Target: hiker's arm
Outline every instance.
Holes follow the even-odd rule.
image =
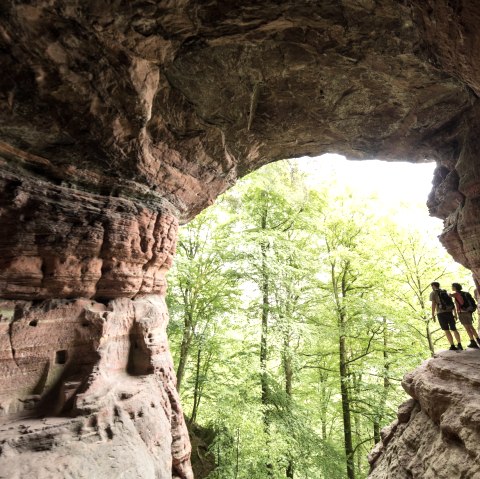
[[[436,306],[437,306],[435,301],[432,301],[432,318],[434,322],[437,319],[435,318]]]

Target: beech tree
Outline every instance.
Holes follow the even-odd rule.
[[[330,336],[333,344],[329,349],[334,354],[332,346],[336,341],[337,347],[336,351],[343,427],[343,438],[347,478],[353,479],[359,471],[359,465],[355,467],[354,455],[364,443],[371,442],[372,427],[365,438],[360,430],[361,404],[365,405],[362,376],[365,363],[379,348],[378,341],[383,340],[384,324],[378,320],[383,311],[382,299],[385,295],[386,273],[385,263],[387,258],[371,239],[376,227],[374,218],[362,208],[356,207],[348,196],[341,198],[330,198],[334,207],[323,210],[314,223],[317,243],[319,270],[318,274],[321,279],[322,301],[327,308],[317,326],[322,329],[331,328]]]
[[[239,232],[242,236],[243,245],[238,254],[243,275],[251,280],[253,288],[250,306],[254,308],[257,303],[260,316],[260,345],[259,352],[261,399],[263,414],[264,429],[268,447],[274,449],[272,428],[278,429],[280,423],[293,414],[290,408],[293,384],[292,342],[293,338],[292,316],[299,298],[293,290],[298,279],[294,276],[301,270],[295,257],[299,250],[293,246],[307,199],[297,171],[285,162],[281,167],[269,167],[269,176],[257,176],[246,182],[240,189],[242,196]],[[274,477],[278,468],[285,468],[286,477],[293,478],[294,460],[290,446],[284,453],[280,452],[277,458],[270,454],[265,466],[268,477]],[[278,377],[268,364],[277,360],[283,365],[283,378]],[[232,198],[231,205],[236,209],[237,203]],[[278,347],[280,354],[271,354]],[[278,387],[281,382],[285,383],[283,389]],[[276,425],[271,425],[275,417]]]
[[[429,320],[428,286],[434,278],[433,258],[448,265],[448,258],[431,251],[420,239],[395,227],[376,210],[374,200],[354,198],[349,192],[333,195],[332,182],[309,189],[292,163],[270,165],[242,180],[236,188],[226,193],[219,203],[182,228],[176,265],[169,277],[170,335],[182,399],[189,417],[212,431],[212,448],[217,466],[209,479],[291,478],[358,479],[367,475],[366,454],[379,439],[380,430],[395,418],[397,406],[406,397],[400,385],[404,372],[413,368],[430,354],[428,335],[434,348],[442,333],[426,328]],[[454,279],[463,278],[458,269]]]
[[[170,333],[173,337],[180,334],[181,340],[177,355],[177,389],[181,392],[186,366],[194,345],[197,350],[197,363],[205,348],[205,339],[217,321],[221,319],[227,312],[232,313],[238,303],[238,276],[228,265],[230,252],[228,240],[228,228],[224,225],[220,226],[214,222],[218,219],[207,213],[198,216],[181,230],[177,247],[178,254],[173,273],[175,280],[170,282],[170,293],[168,297],[169,308],[172,314]],[[200,386],[200,370],[197,366],[195,385]],[[194,394],[199,401],[199,391],[195,388]]]

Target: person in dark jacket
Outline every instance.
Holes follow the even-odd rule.
[[[445,291],[440,289],[440,282],[431,282],[432,291],[430,294],[430,300],[432,303],[432,318],[434,322],[436,320],[435,313],[437,317],[441,328],[444,332],[450,344],[450,350],[463,350],[460,336],[456,328],[455,321],[455,308],[452,301],[450,301],[451,307],[446,305],[441,301],[440,294],[442,292],[448,295]],[[455,346],[452,335],[452,331],[457,342],[457,346]]]
[[[458,283],[452,283],[452,288],[453,292],[449,295],[455,300],[455,305],[458,318],[461,323],[464,327],[468,334],[470,339],[470,343],[468,347],[476,349],[479,349],[480,340],[476,331],[473,325],[473,312],[466,309],[468,305],[465,300],[465,293],[462,292],[462,286]]]

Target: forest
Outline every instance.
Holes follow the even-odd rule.
[[[472,282],[470,272],[455,264],[438,242],[412,225],[400,226],[378,204],[377,198],[357,197],[346,189],[333,188],[330,180],[310,186],[294,160],[270,164],[244,178],[212,206],[180,229],[176,261],[168,277],[169,335],[181,397],[188,425],[206,430],[215,467],[208,479],[318,478],[341,479],[365,478],[368,474],[367,454],[380,439],[381,430],[395,419],[398,406],[408,398],[401,385],[403,375],[448,345],[436,322],[432,321],[429,297],[431,281],[440,281],[447,289],[454,280],[469,286]]]

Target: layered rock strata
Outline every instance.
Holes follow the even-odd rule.
[[[0,433],[0,472],[40,478],[40,463],[45,465],[44,477],[85,474],[112,475],[115,466],[131,477],[190,477],[188,445],[164,333],[167,317],[164,307],[165,275],[173,260],[177,223],[188,221],[243,175],[272,160],[334,152],[358,159],[379,157],[392,160],[437,161],[438,167],[429,204],[431,213],[446,220],[443,242],[454,257],[480,275],[480,247],[478,146],[480,65],[476,51],[480,38],[476,28],[480,11],[477,1],[357,0],[236,2],[63,0],[4,0],[0,6],[0,296],[2,302],[1,373],[1,409],[5,425]],[[43,416],[44,425],[31,421]]]
[[[413,372],[406,375],[402,384],[412,399],[400,406],[397,421],[382,431],[382,440],[370,454],[369,459],[372,469],[369,479],[389,478],[402,479],[420,478],[424,479],[463,478],[480,478],[480,452],[478,448],[480,441],[480,373],[478,369],[480,358],[480,351],[469,350],[459,353],[446,351],[427,361]]]
[[[0,170],[0,210],[3,234],[0,240],[0,289],[4,298],[23,299],[73,298],[77,297],[110,299],[148,293],[165,294],[166,288],[165,274],[172,264],[175,247],[178,223],[176,218],[147,198],[141,202],[124,196],[106,196],[64,186],[51,184],[43,179],[17,172]]]

